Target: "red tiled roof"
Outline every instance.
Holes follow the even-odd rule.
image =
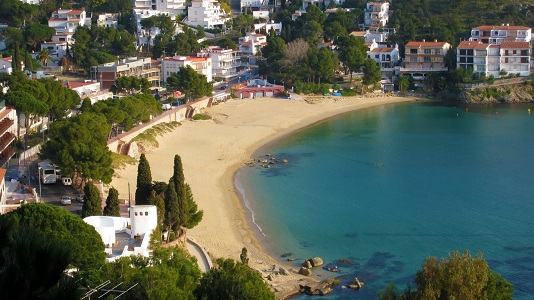
[[[520,26],[499,26],[487,25],[483,25],[474,28],[472,29],[485,30],[526,30],[531,29],[530,27]]]
[[[528,48],[526,49],[530,48],[530,43],[526,42],[502,42],[500,45],[501,48],[522,48],[520,49]]]
[[[462,41],[458,46],[457,48],[462,49],[484,49],[488,48],[489,44],[485,44],[480,42],[474,41]]]
[[[442,47],[448,42],[423,42],[411,41],[406,44],[406,47]]]
[[[78,88],[81,87],[98,83],[97,81],[93,82],[75,81],[66,81],[62,82],[63,86],[67,87],[67,83],[70,89]]]
[[[168,57],[164,58],[164,60],[171,61],[189,61],[196,62],[205,61],[209,58],[205,57],[187,56],[179,56],[179,58],[183,57],[186,59],[176,59],[173,57]]]
[[[81,10],[71,10],[71,11],[67,13],[70,15],[78,15],[83,13],[85,11]]]
[[[391,52],[396,49],[394,48],[375,48],[370,52]]]

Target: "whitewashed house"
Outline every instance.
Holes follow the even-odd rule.
[[[364,14],[364,25],[370,27],[385,27],[388,21],[389,17],[389,2],[368,2],[365,9]]]
[[[267,39],[266,35],[262,34],[252,33],[247,33],[245,37],[243,37],[239,38],[239,50],[244,54],[248,54],[255,55],[259,53],[260,49],[266,45],[267,45]]]
[[[392,69],[398,64],[399,60],[399,51],[397,43],[394,47],[383,47],[385,48],[376,47],[369,51],[368,52],[368,57],[373,59],[382,69]]]
[[[174,56],[172,57],[167,57],[162,59],[161,64],[161,81],[166,82],[168,77],[170,77],[174,73],[178,73],[181,67],[190,66],[198,73],[206,76],[208,82],[211,82],[213,79],[212,66],[212,57],[208,56],[203,57],[191,56]]]
[[[186,0],[133,0],[133,5],[134,9],[143,9],[157,11],[156,14],[165,13],[170,15],[174,17],[175,16],[180,15],[184,13],[187,7]]]
[[[101,87],[102,84],[100,82],[88,80],[83,81],[67,81],[63,82],[64,86],[74,91],[79,95],[82,100],[89,99],[92,105],[98,101],[105,100],[113,97],[113,93],[108,90],[102,90]]]
[[[212,73],[213,77],[231,78],[237,76],[239,71],[243,67],[240,61],[241,58],[239,50],[223,49],[219,47],[215,46],[211,46],[206,49],[200,50],[202,51],[196,55],[199,57],[211,57],[212,63]]]
[[[507,24],[503,24],[500,26],[491,26],[485,25],[476,27],[471,30],[471,35],[470,40],[472,41],[490,44],[499,44],[503,42],[526,42],[531,43],[532,31],[531,27],[519,26],[515,26]]]
[[[211,0],[193,0],[190,7],[188,9],[188,23],[193,26],[201,26],[205,28],[211,28],[218,27],[222,28],[225,23],[230,19],[225,12],[221,7],[219,2]]]
[[[118,28],[118,20],[119,14],[117,13],[104,13],[106,14],[102,14],[98,15],[97,23],[96,21],[97,26],[106,28],[110,27],[116,29]]]
[[[56,31],[56,33],[74,33],[77,27],[86,25],[87,26],[91,26],[91,19],[86,17],[86,12],[83,10],[59,9],[59,10],[52,12],[51,18],[48,21],[48,26],[54,28]]]
[[[268,35],[272,29],[274,31],[276,35],[280,35],[280,34],[282,30],[282,23],[273,23],[275,22],[271,20],[271,22],[265,23],[254,24],[254,30],[257,32],[263,31],[264,30]]]

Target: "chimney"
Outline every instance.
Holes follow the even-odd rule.
[[[422,39],[422,42],[426,42],[426,40],[424,39]]]
[[[438,40],[436,39],[434,39],[434,42],[438,42]]]

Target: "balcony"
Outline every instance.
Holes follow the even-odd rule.
[[[15,154],[15,149],[12,147],[10,146],[0,153],[0,166],[4,166],[11,157]]]
[[[14,123],[15,122],[11,119],[9,118],[5,118],[0,121],[0,134],[4,132],[10,128]]]
[[[15,139],[15,135],[9,132],[6,132],[5,134],[0,137],[0,150],[3,150],[7,148]]]

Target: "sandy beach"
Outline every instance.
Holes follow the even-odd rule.
[[[180,155],[183,163],[185,181],[191,186],[195,200],[204,213],[204,218],[198,226],[188,231],[188,236],[192,237],[206,248],[212,257],[232,258],[238,261],[242,247],[248,248],[249,265],[266,275],[273,265],[281,266],[280,262],[268,256],[257,243],[245,217],[245,213],[234,186],[234,173],[250,160],[252,153],[263,145],[296,130],[341,113],[369,107],[418,100],[410,97],[379,96],[370,98],[360,97],[305,97],[301,100],[272,98],[233,100],[205,109],[203,113],[210,115],[213,120],[197,121],[186,121],[172,132],[158,138],[159,147],[150,149],[146,156],[150,164],[153,180],[167,182],[172,174],[174,154]],[[121,198],[127,198],[129,182],[131,195],[135,194],[137,170],[136,164],[117,171],[111,185],[118,189]],[[279,298],[294,292],[294,287],[302,277],[296,274],[287,276],[279,276],[270,281]]]

